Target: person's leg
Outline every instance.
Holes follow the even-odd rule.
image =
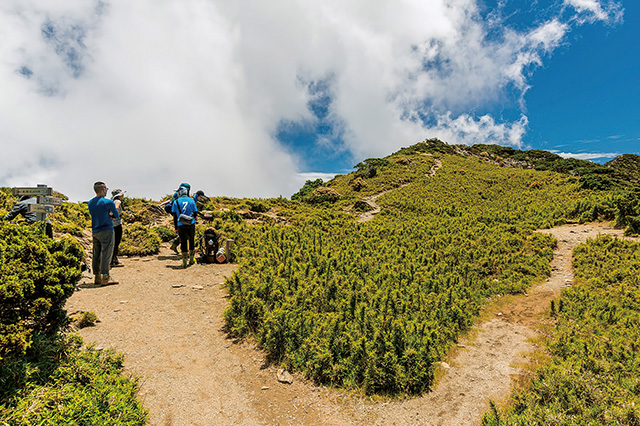
[[[111,262],[111,266],[115,266],[120,264],[118,257],[119,245],[121,241],[122,237],[122,231],[123,233],[122,225],[119,225],[114,227],[114,235],[115,239],[112,258]]]
[[[189,258],[188,251],[188,231],[189,225],[182,225],[178,227],[178,235],[180,239],[180,245],[182,256],[183,267],[187,268],[188,256]]]
[[[189,225],[188,235],[189,241],[189,265],[193,265],[195,262],[195,224],[191,224],[193,225]]]
[[[172,241],[170,248],[172,250],[177,254],[179,253],[178,251],[178,247],[180,244],[180,238],[178,234]]]
[[[111,260],[113,254],[114,240],[114,232],[111,228],[111,230],[107,230],[96,233],[100,241],[101,246],[100,267],[99,267],[103,280],[109,277],[109,268]]]
[[[96,284],[100,284],[101,282],[100,260],[101,254],[101,244],[99,239],[94,232],[92,239],[93,243],[92,258],[92,267]]]
[[[177,221],[177,217],[176,213],[172,212],[172,216],[174,224],[174,228],[178,234],[178,236],[173,240],[170,249],[177,253],[178,255],[178,251],[177,248],[180,244],[181,243],[180,238],[179,228]]]
[[[45,233],[49,238],[53,239],[53,233],[52,224],[48,222],[45,225]]]

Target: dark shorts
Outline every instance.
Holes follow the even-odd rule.
[[[195,224],[189,225],[178,225],[178,233],[180,240],[181,253],[182,252],[184,253],[190,250],[195,250]]]

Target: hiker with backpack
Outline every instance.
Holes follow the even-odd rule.
[[[195,263],[195,218],[198,213],[196,202],[189,195],[188,189],[191,186],[186,186],[182,184],[178,191],[178,198],[172,204],[172,212],[177,219],[176,224],[180,241],[180,247],[182,255],[182,266],[184,268]]]
[[[173,211],[173,205],[175,201],[179,196],[179,192],[181,188],[185,188],[188,196],[190,189],[190,184],[186,183],[181,183],[172,196],[171,199],[163,202],[160,205],[166,212],[172,215],[173,219],[174,228],[177,234],[178,230],[178,219],[177,215]],[[172,240],[170,248],[172,250],[177,254],[179,254],[177,249],[180,244],[180,237],[178,233],[178,236]]]

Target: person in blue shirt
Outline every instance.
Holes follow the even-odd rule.
[[[108,189],[104,182],[96,182],[93,187],[96,196],[89,201],[88,205],[92,223],[93,251],[92,265],[95,278],[95,285],[105,285],[118,284],[118,282],[113,280],[109,274],[109,269],[113,251],[115,239],[112,218],[119,218],[119,213],[114,202],[106,197]]]
[[[165,201],[159,205],[164,208],[167,213],[171,214],[173,218],[174,228],[177,233],[178,229],[177,218],[176,214],[172,211],[173,205],[175,201],[179,196],[180,187],[186,189],[188,196],[190,189],[190,184],[183,182],[174,192],[170,200]],[[177,254],[179,253],[177,249],[180,244],[180,239],[179,235],[172,241],[170,249],[173,250]]]
[[[195,217],[198,211],[195,201],[190,197],[186,186],[181,186],[178,191],[179,197],[172,203],[172,211],[177,218],[178,235],[180,239],[180,245],[182,256],[182,260],[184,268],[195,263]]]

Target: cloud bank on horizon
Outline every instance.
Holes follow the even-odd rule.
[[[3,154],[0,160],[0,186],[47,184],[77,200],[90,199],[92,182],[103,179],[112,187],[124,187],[130,195],[159,199],[185,180],[213,195],[254,196],[291,196],[311,174],[305,156],[321,158],[348,157],[359,163],[362,158],[385,155],[426,138],[436,137],[451,143],[495,143],[522,148],[528,122],[524,100],[532,73],[564,42],[571,29],[599,22],[609,26],[622,21],[624,10],[618,0],[543,0],[536,21],[516,29],[506,26],[500,3],[492,10],[475,0],[412,0],[375,2],[332,0],[322,2],[222,0],[168,0],[163,2],[110,0],[4,0],[0,6],[0,138]],[[490,113],[499,102],[516,104],[518,115],[504,118]],[[306,144],[285,143],[286,135],[311,134]]]

